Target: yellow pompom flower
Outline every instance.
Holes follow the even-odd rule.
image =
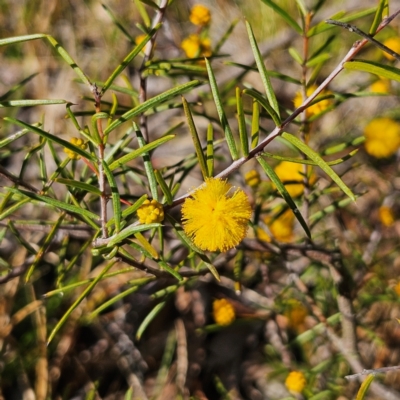
[[[394,224],[395,218],[393,212],[391,208],[387,206],[381,206],[379,209],[379,219],[383,226],[388,227]]]
[[[211,43],[210,39],[206,38],[200,38],[197,34],[192,34],[186,38],[182,41],[181,46],[185,53],[188,58],[194,58],[202,56],[203,57],[208,57],[212,56]]]
[[[301,195],[304,190],[304,186],[303,182],[304,178],[303,171],[304,173],[304,168],[302,164],[289,162],[290,161],[283,161],[276,166],[274,170],[283,184],[284,184],[291,197],[297,197]],[[311,174],[309,178],[310,184],[313,184],[316,180],[315,174]],[[291,182],[286,185],[285,182]],[[300,182],[298,183],[290,183],[292,182]]]
[[[216,323],[220,325],[225,326],[230,325],[235,319],[235,310],[232,304],[224,298],[220,299],[214,300],[213,305],[213,318]]]
[[[268,222],[271,220],[268,216],[265,220],[268,226],[270,231],[275,238],[277,240],[281,242],[288,243],[293,240],[293,231],[294,227],[295,217],[292,210],[288,209],[280,216],[271,222]]]
[[[195,191],[192,196],[186,199],[182,207],[182,213],[183,227],[187,235],[192,238],[194,244],[203,250],[214,251],[226,251],[238,245],[245,236],[248,228],[248,223],[251,216],[251,207],[247,196],[241,189],[231,190],[232,186],[225,181],[218,178],[206,178],[205,184]]]
[[[299,393],[303,391],[305,387],[307,382],[303,373],[299,371],[293,371],[291,372],[290,372],[285,381],[285,385],[290,392]]]
[[[245,181],[247,185],[254,188],[258,186],[260,184],[261,180],[259,172],[255,170],[249,170],[245,175]]]
[[[137,211],[138,216],[139,220],[142,224],[159,223],[164,220],[164,213],[163,206],[154,199],[150,200],[146,199]]]
[[[306,109],[306,113],[307,117],[311,117],[320,113],[324,111],[331,105],[331,101],[329,99],[325,99],[311,106]],[[304,101],[306,100],[303,96],[302,91],[298,91],[295,96],[293,102],[296,109],[301,106]],[[317,85],[312,85],[306,89],[306,93],[307,99],[317,89]],[[328,92],[324,91],[320,95],[328,94]]]
[[[376,158],[384,158],[389,157],[396,153],[400,146],[400,124],[392,119],[385,117],[377,118],[371,121],[364,129],[365,143],[365,149],[367,153]]]
[[[382,78],[372,83],[369,88],[370,91],[376,93],[389,93],[390,91],[390,81],[391,80]]]
[[[391,37],[383,42],[384,45],[389,48],[395,52],[399,54],[400,52],[400,37]],[[391,61],[395,60],[395,58],[391,55],[385,52],[383,52],[383,54],[387,59]]]
[[[77,147],[82,148],[80,149],[85,150],[87,146],[87,143],[82,139],[80,138],[74,137],[70,139],[70,143]],[[68,155],[69,158],[74,160],[78,160],[82,157],[80,155],[73,151],[67,148],[63,148],[64,152]]]
[[[203,26],[207,25],[210,22],[211,18],[211,14],[209,9],[203,5],[197,4],[198,5],[194,5],[191,11],[189,18],[190,20],[194,25]]]

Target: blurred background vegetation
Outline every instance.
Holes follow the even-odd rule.
[[[302,140],[331,164],[357,198],[353,203],[321,169],[296,169],[300,164],[279,162],[302,156],[296,148],[279,137],[268,145],[266,159],[281,180],[307,182],[285,182],[311,231],[311,241],[254,157],[228,176],[231,183],[246,191],[254,211],[247,236],[238,247],[225,253],[200,255],[184,241],[170,218],[161,233],[157,228],[136,237],[134,244],[123,242],[128,251],[95,249],[92,241],[100,236],[96,223],[45,201],[56,199],[99,215],[101,206],[98,194],[67,180],[99,185],[86,160],[75,158],[59,144],[30,129],[21,133],[15,123],[1,122],[0,136],[0,399],[353,399],[360,388],[360,380],[343,378],[367,369],[400,365],[400,265],[399,248],[400,226],[398,149],[400,142],[399,81],[381,79],[371,74],[346,69],[331,81],[318,108],[302,114],[284,129]],[[145,79],[148,99],[197,78],[203,83],[185,93],[203,146],[210,122],[214,128],[214,167],[216,176],[232,164],[209,84],[203,56],[210,59],[227,117],[239,146],[235,87],[264,91],[244,21],[250,22],[271,79],[283,121],[324,81],[360,37],[348,30],[332,26],[316,35],[301,35],[270,7],[275,3],[303,28],[308,17],[312,28],[326,26],[325,19],[353,16],[349,21],[368,33],[381,1],[227,1],[172,1],[168,5],[149,60],[143,66],[143,51],[129,63],[102,98],[101,110],[117,118],[142,102],[139,89]],[[54,37],[99,88],[143,37],[157,13],[151,1],[113,0],[103,3],[96,1],[4,1],[0,1],[0,39],[44,32]],[[68,142],[80,134],[65,109],[71,110],[82,130],[93,129],[91,118],[95,113],[93,92],[45,39],[5,45],[0,48],[0,118],[18,119]],[[133,119],[147,131],[147,143],[173,133],[176,137],[151,151],[151,165],[173,189],[176,198],[201,185],[203,181],[180,95],[146,110],[146,116]],[[137,157],[114,174],[125,209],[152,192],[143,157]],[[117,159],[139,148],[132,127],[127,122],[109,134],[106,149]],[[377,375],[365,399],[400,399],[399,373],[394,370]],[[378,47],[368,43],[356,57],[396,68],[396,60],[387,59]],[[394,38],[393,49],[399,51],[399,17],[375,36],[381,43]],[[210,9],[211,21],[206,24],[193,24],[188,17],[197,2]],[[260,142],[276,127],[269,114],[258,106]],[[244,98],[244,114],[248,132],[257,125],[252,98]],[[64,104],[20,106],[11,102],[23,99],[64,99]],[[194,50],[197,59],[181,44],[192,35],[206,42]],[[164,208],[175,221],[181,220],[179,207]],[[122,218],[127,225],[137,220],[135,212]],[[96,156],[97,148],[90,142],[87,151]],[[389,15],[400,5],[389,1]],[[114,207],[110,199],[107,210],[112,218]],[[293,103],[297,92],[301,103]],[[297,183],[298,194],[291,191]]]

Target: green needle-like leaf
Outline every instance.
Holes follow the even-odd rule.
[[[270,179],[275,185],[278,191],[284,199],[303,228],[309,238],[311,238],[311,233],[308,227],[306,222],[300,212],[292,198],[287,190],[275,172],[272,168],[262,157],[258,156],[257,160],[267,175]]]
[[[113,247],[115,246],[124,240],[132,236],[134,236],[135,233],[144,231],[160,227],[162,225],[158,223],[153,223],[151,224],[143,224],[141,225],[133,224],[129,226],[110,238],[111,239],[107,245],[107,247]]]
[[[270,0],[260,0],[264,3],[271,8],[285,20],[298,34],[302,35],[303,31],[299,24],[284,10],[274,2]]]
[[[127,163],[132,160],[156,148],[162,144],[176,137],[173,135],[168,135],[154,141],[136,150],[134,150],[118,159],[110,164],[109,167],[111,171],[119,167],[123,167]]]
[[[243,156],[248,156],[249,152],[249,146],[245,120],[243,105],[242,96],[241,90],[237,87],[236,90],[237,115],[238,121],[239,133]]]
[[[204,179],[208,177],[208,171],[201,143],[195,126],[190,108],[185,98],[182,97],[183,106],[186,118],[188,122],[189,128],[191,134],[199,164],[202,174]]]
[[[271,107],[267,100],[258,92],[252,89],[244,89],[243,92],[244,93],[252,97],[266,110],[273,120],[276,125],[280,126],[281,122],[279,117],[278,114],[276,114],[275,110]]]
[[[288,133],[284,132],[281,136],[297,148],[311,159],[334,181],[349,198],[355,201],[355,195],[351,191],[344,183],[340,178],[324,160],[320,156],[301,141],[294,136]]]
[[[150,99],[128,111],[119,118],[112,123],[105,129],[104,134],[106,135],[118,127],[118,126],[134,117],[139,115],[150,109],[159,105],[162,103],[167,101],[188,91],[201,84],[201,82],[197,80],[193,80],[193,81],[177,86],[161,94]]]
[[[166,305],[166,301],[163,301],[156,305],[149,313],[145,318],[139,327],[136,334],[136,339],[139,340],[148,326],[164,307]]]
[[[115,232],[118,233],[121,228],[121,205],[119,192],[117,184],[115,178],[112,173],[107,164],[103,159],[102,161],[102,165],[109,184],[110,185],[112,201],[114,217],[115,228]]]
[[[207,151],[206,155],[207,163],[208,176],[210,177],[214,176],[214,137],[213,126],[210,122],[208,125],[207,132]]]
[[[228,146],[230,153],[234,161],[238,158],[238,153],[236,147],[235,141],[224,110],[223,107],[218,88],[216,80],[209,61],[205,59],[207,71],[208,72],[209,80],[210,85],[214,101],[224,133]]]
[[[352,61],[344,63],[344,68],[348,70],[355,70],[372,73],[381,77],[387,78],[393,80],[400,81],[400,69],[392,66],[386,65],[371,61],[363,60],[359,60],[355,61]]]
[[[84,182],[78,181],[71,179],[60,178],[56,178],[55,181],[62,184],[76,188],[83,191],[95,194],[100,196],[101,192],[97,187]]]
[[[257,67],[261,77],[267,97],[268,101],[269,101],[270,105],[275,112],[278,120],[277,126],[279,126],[281,121],[280,122],[279,106],[271,83],[265,66],[264,61],[259,49],[252,30],[250,25],[246,20],[246,26],[251,46],[253,52]]]
[[[42,105],[66,104],[67,104],[67,101],[62,99],[49,99],[35,100],[27,99],[25,100],[16,100],[0,101],[0,108],[11,107],[26,107]]]
[[[57,136],[51,134],[41,129],[36,126],[28,124],[22,121],[9,117],[5,117],[4,120],[20,126],[26,128],[35,133],[47,139],[57,143],[64,147],[65,147],[87,159],[94,162],[97,160],[92,155],[79,147],[75,146],[69,142],[64,140]]]

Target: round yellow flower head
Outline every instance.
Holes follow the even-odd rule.
[[[210,10],[206,7],[202,5],[198,4],[194,5],[191,11],[189,18],[190,20],[194,25],[203,26],[207,25],[210,22],[211,18]]]
[[[290,372],[285,381],[285,385],[290,392],[299,393],[301,393],[304,389],[307,383],[305,377],[303,373],[299,371],[294,371]]]
[[[325,99],[311,106],[306,109],[306,113],[307,117],[311,117],[320,113],[327,109],[331,104],[331,102],[329,99]],[[295,108],[296,108],[300,107],[305,100],[303,96],[302,91],[297,91],[293,101]],[[306,93],[307,98],[317,89],[317,85],[311,85],[311,86],[307,88]],[[323,94],[328,94],[328,92],[324,91],[320,94],[325,95]]]
[[[270,217],[265,218],[265,222],[269,227],[269,229],[277,241],[288,243],[293,240],[293,231],[294,227],[295,217],[292,210],[288,209],[281,215],[277,218],[271,221]]]
[[[381,206],[379,209],[379,219],[383,226],[388,227],[394,224],[395,218],[393,212],[391,208],[387,206]]]
[[[87,146],[87,144],[83,139],[75,137],[74,137],[70,139],[70,143],[77,147],[82,148],[80,149],[85,150]],[[77,160],[81,158],[81,156],[75,152],[67,148],[63,148],[64,152],[67,154],[70,159]]]
[[[235,310],[232,304],[224,298],[220,299],[214,300],[213,305],[213,317],[215,322],[220,325],[225,326],[230,325],[235,319]]]
[[[369,88],[370,91],[376,93],[390,93],[390,81],[391,80],[382,78],[372,83]]]
[[[389,48],[395,52],[399,54],[400,52],[400,37],[391,37],[383,42],[384,45]],[[391,55],[385,52],[383,52],[383,54],[387,59],[391,61],[395,60],[395,58]]]
[[[208,57],[212,56],[211,43],[210,39],[206,38],[200,38],[197,34],[192,34],[186,38],[182,41],[181,46],[185,53],[188,58],[194,58],[202,56],[204,57]]]
[[[291,197],[297,197],[301,195],[304,191],[304,187],[303,183],[304,177],[303,173],[304,169],[303,165],[298,163],[294,163],[287,161],[283,161],[276,166],[274,170],[283,184],[286,182],[300,182],[298,183],[292,183],[285,185],[285,186]],[[311,185],[317,180],[315,174],[311,174],[312,175],[308,178]]]
[[[139,217],[139,221],[143,224],[158,223],[164,221],[164,213],[163,206],[154,199],[150,200],[146,199],[137,211],[138,217]]]
[[[260,183],[261,181],[260,174],[255,170],[249,170],[245,175],[245,180],[246,184],[253,188],[257,187]]]
[[[193,193],[192,196],[186,199],[182,207],[182,211],[183,227],[187,235],[192,238],[194,244],[203,250],[214,251],[226,251],[238,245],[245,236],[248,228],[248,222],[251,216],[251,207],[247,196],[241,189],[231,190],[232,186],[225,181],[218,178],[206,178],[205,184]]]
[[[400,146],[400,124],[392,119],[385,117],[377,118],[371,121],[364,129],[364,133],[366,140],[364,145],[367,153],[376,158],[386,158],[391,156],[396,153]]]

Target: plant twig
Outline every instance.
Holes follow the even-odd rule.
[[[344,377],[349,380],[359,378],[365,375],[381,373],[385,373],[398,370],[400,369],[400,365],[396,366],[386,367],[374,369],[365,369],[359,373],[348,375]]]

